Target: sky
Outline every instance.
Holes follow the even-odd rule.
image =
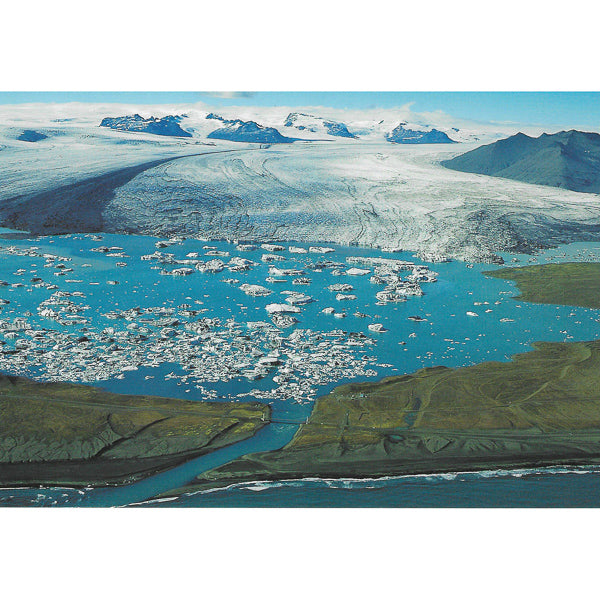
[[[147,104],[171,104],[203,102],[215,107],[230,106],[324,106],[336,108],[361,109],[402,107],[412,102],[411,109],[416,112],[442,111],[455,117],[480,121],[488,121],[599,128],[600,124],[600,92],[111,92],[0,92],[0,104],[13,104],[35,102],[83,102]]]

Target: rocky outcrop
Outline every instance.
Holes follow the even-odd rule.
[[[19,141],[23,141],[32,143],[40,141],[49,138],[46,134],[33,130],[24,130],[15,138]]]

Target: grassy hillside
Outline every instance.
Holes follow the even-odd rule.
[[[51,483],[89,484],[110,482],[117,483],[168,467],[191,457],[200,455],[251,436],[269,420],[269,407],[259,403],[204,403],[149,396],[119,395],[83,385],[36,382],[25,378],[0,375],[0,485]]]
[[[520,299],[531,302],[568,305],[592,308],[600,308],[600,263],[563,263],[559,264],[549,264],[510,268],[505,268],[484,272],[485,275],[515,281],[521,292]]]
[[[249,480],[272,480],[307,477],[363,477],[492,468],[600,461],[600,341],[580,343],[538,343],[534,352],[516,355],[510,363],[491,362],[457,369],[439,367],[423,369],[409,375],[387,378],[379,382],[342,385],[317,401],[309,421],[301,426],[291,442],[279,451],[252,454],[200,475],[193,484],[168,495]]]

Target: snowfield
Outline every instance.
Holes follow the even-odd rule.
[[[282,135],[317,139],[273,146],[210,140],[205,137],[222,123],[204,118],[209,111],[193,107],[152,107],[152,115],[186,114],[180,125],[194,137],[180,138],[98,128],[102,117],[151,113],[138,107],[67,104],[0,107],[0,223],[42,234],[75,231],[101,231],[265,241],[297,241],[355,244],[440,253],[466,261],[490,261],[500,251],[511,249],[526,251],[550,244],[600,238],[600,204],[598,196],[449,170],[438,163],[500,136],[515,133],[515,128],[458,123],[457,128],[469,143],[408,145],[390,144],[383,136],[401,121],[414,128],[427,126],[453,133],[447,118],[401,114],[395,119],[385,110],[386,124],[373,115],[308,108],[301,112],[342,122],[361,139],[327,136],[282,126],[290,108],[242,110],[236,116],[278,129]],[[48,136],[34,143],[16,139],[26,129]],[[234,108],[216,112],[231,119]]]

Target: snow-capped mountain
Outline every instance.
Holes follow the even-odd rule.
[[[167,115],[161,118],[152,117],[145,118],[137,114],[118,117],[106,117],[102,119],[100,126],[122,131],[139,132],[152,133],[150,134],[177,137],[192,137],[192,134],[181,128],[179,124],[184,117],[181,115]]]
[[[285,127],[292,127],[304,132],[307,131],[314,133],[319,133],[336,137],[350,138],[354,139],[358,137],[351,133],[344,123],[326,119],[321,117],[297,112],[290,112],[287,116],[284,122]]]
[[[390,132],[386,136],[387,141],[394,143],[407,144],[419,144],[442,143],[455,143],[455,140],[452,139],[444,132],[434,128],[428,129],[414,129],[408,128],[406,122],[402,122]]]
[[[289,143],[296,141],[296,138],[287,137],[283,136],[276,128],[263,126],[253,121],[245,121],[238,119],[229,120],[210,112],[205,118],[211,120],[217,120],[222,122],[223,126],[213,131],[207,135],[207,138],[240,142],[261,143],[266,144]]]
[[[387,142],[386,137],[402,122],[404,129],[415,131],[441,131],[456,143],[468,142],[489,143],[522,131],[530,135],[540,135],[546,129],[515,123],[496,123],[471,121],[455,118],[442,112],[417,113],[408,106],[393,108],[348,109],[310,106],[304,107],[232,106],[220,107],[216,116],[213,107],[203,104],[139,105],[108,103],[67,103],[63,104],[30,104],[0,106],[0,144],[8,140],[15,140],[24,130],[33,130],[53,138],[66,135],[108,135],[110,131],[134,143],[142,140],[142,134],[154,134],[146,140],[151,143],[158,132],[165,143],[167,139],[185,138],[191,141],[203,141],[225,121],[238,121],[257,124],[252,129],[273,128],[283,137],[306,140],[354,143],[361,142]],[[140,134],[135,136],[128,135],[132,130]],[[105,125],[99,131],[98,126],[103,120]],[[344,130],[357,138],[347,137]]]
[[[297,138],[308,141],[330,141],[354,143],[358,140],[368,142],[388,142],[387,138],[400,122],[404,129],[417,132],[431,132],[435,130],[445,134],[452,141],[463,142],[493,141],[518,131],[513,124],[500,125],[496,124],[472,122],[454,118],[441,112],[431,113],[416,113],[408,107],[402,107],[395,109],[338,109],[327,107],[303,107],[299,110],[286,107],[221,107],[216,115],[213,111],[203,111],[189,107],[180,107],[188,115],[181,125],[196,136],[207,137],[214,129],[214,120],[252,122],[275,129],[284,137]],[[435,143],[435,132],[424,138],[432,140],[427,143]]]

